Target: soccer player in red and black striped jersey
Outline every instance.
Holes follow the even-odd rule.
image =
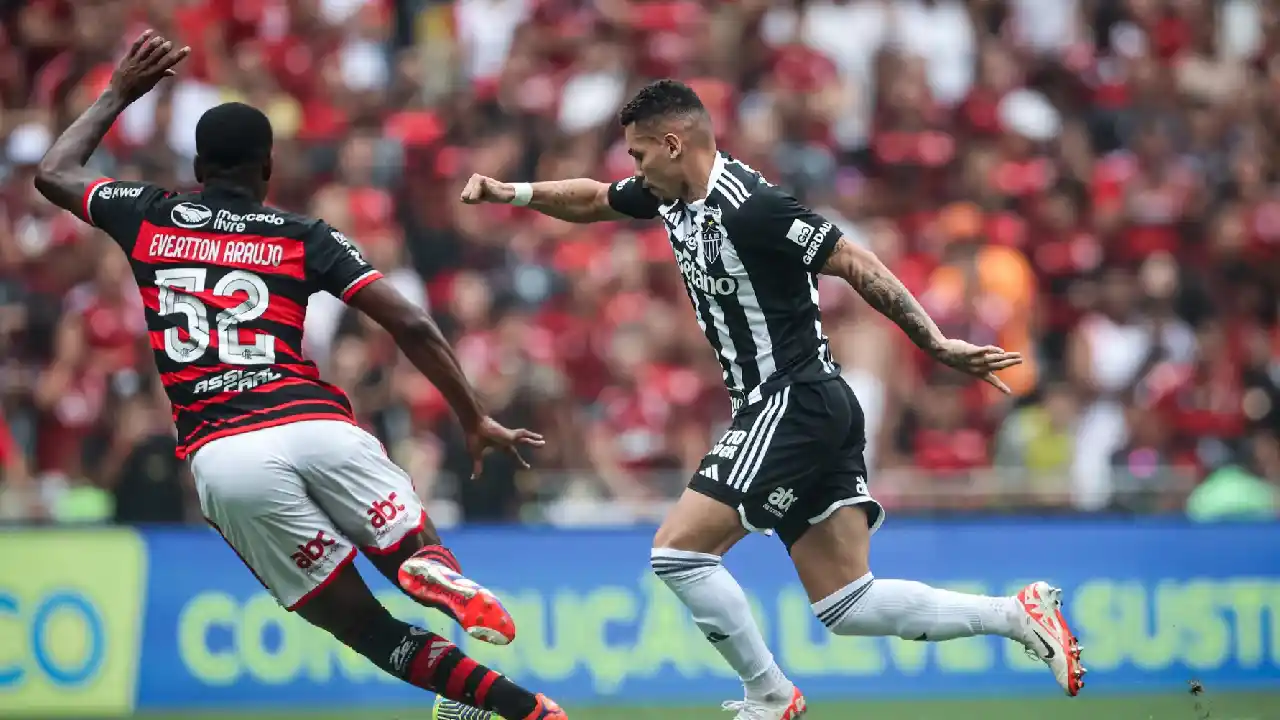
[[[538,434],[503,427],[485,415],[454,354],[432,320],[393,289],[340,231],[320,221],[264,206],[271,169],[272,128],[260,110],[234,102],[207,111],[196,127],[198,193],[178,194],[144,182],[119,181],[93,174],[84,166],[118,115],[173,71],[189,52],[148,31],[138,38],[116,70],[106,92],[57,139],[40,164],[35,186],[47,199],[107,233],[126,253],[141,291],[156,365],[173,406],[180,456],[190,461],[204,514],[281,604],[327,631],[389,673],[441,695],[515,719],[554,720],[565,716],[555,703],[474,662],[443,637],[397,620],[376,600],[351,562],[360,547],[380,570],[420,602],[450,614],[470,635],[501,646],[514,638],[514,621],[492,593],[462,575],[455,556],[443,547],[408,476],[388,459],[378,440],[355,425],[346,394],[324,381],[301,352],[306,303],[311,294],[327,290],[386,327],[411,362],[440,388],[462,422],[478,473],[484,451],[497,448],[517,455],[518,446],[543,444]]]

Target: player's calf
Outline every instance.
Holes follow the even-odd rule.
[[[502,675],[470,659],[455,645],[443,637],[401,621],[382,610],[349,621],[336,635],[341,641],[367,658],[384,671],[413,685],[466,705],[496,713],[504,718],[520,720],[552,720],[565,716],[554,703],[517,685]]]
[[[870,572],[812,605],[815,614],[834,634],[862,636],[896,636],[907,640],[942,641],[978,635],[996,635],[1016,639],[1018,634],[1017,604],[1013,598],[972,595],[935,588],[915,581],[875,578]]]

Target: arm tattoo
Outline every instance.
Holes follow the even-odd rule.
[[[901,282],[876,258],[868,253],[855,253],[846,238],[840,238],[823,272],[844,278],[870,306],[893,321],[918,347],[931,352],[937,349],[943,335],[929,315]],[[860,255],[867,255],[866,259],[861,261]]]
[[[600,199],[607,190],[607,185],[602,188],[602,183],[588,179],[566,179],[568,180],[546,181],[533,183],[533,195],[528,207],[543,214],[569,222],[585,223],[622,218],[621,214],[614,211],[608,206],[607,199],[602,205]]]

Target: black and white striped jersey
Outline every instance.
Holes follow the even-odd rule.
[[[695,202],[663,203],[636,178],[623,179],[609,187],[609,203],[614,210],[637,219],[662,218],[699,325],[717,355],[735,413],[794,383],[812,382],[836,376],[839,372],[822,329],[818,299],[817,272],[825,263],[843,233],[839,228],[765,180],[758,172],[720,152],[710,173],[708,197]]]

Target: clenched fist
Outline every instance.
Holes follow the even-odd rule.
[[[514,190],[511,184],[498,181],[479,174],[472,174],[461,193],[460,200],[466,204],[495,203],[510,203],[514,197]]]

